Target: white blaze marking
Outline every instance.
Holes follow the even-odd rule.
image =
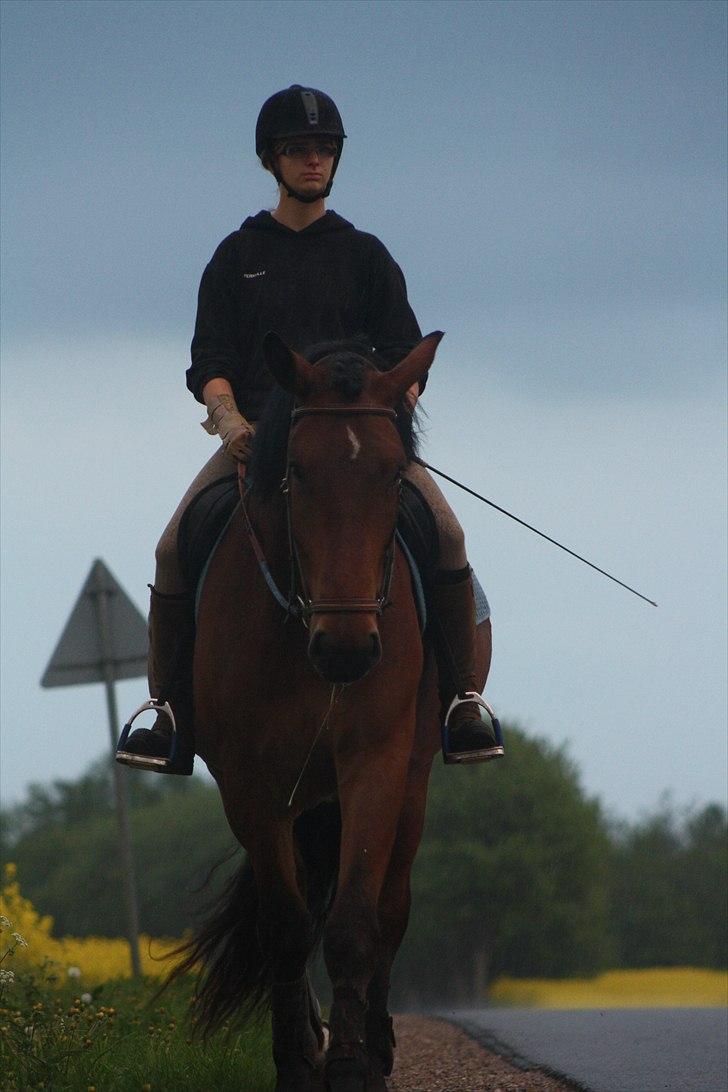
[[[352,452],[349,457],[351,461],[355,461],[357,458],[361,448],[361,444],[351,426],[347,424],[347,434],[352,446]]]

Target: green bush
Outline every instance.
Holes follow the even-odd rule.
[[[406,1001],[484,996],[488,980],[500,974],[549,976],[594,973],[612,963],[616,942],[608,915],[610,843],[598,803],[584,796],[575,766],[563,752],[543,740],[528,736],[516,726],[505,726],[507,757],[497,762],[460,768],[446,767],[436,760],[431,783],[426,827],[413,874],[413,908],[408,933],[394,969],[398,995]]]

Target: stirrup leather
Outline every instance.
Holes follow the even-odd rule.
[[[504,755],[503,737],[500,724],[491,706],[477,692],[469,691],[463,697],[455,696],[449,706],[441,731],[443,759],[446,764],[464,764],[490,760]],[[483,723],[492,725],[497,745],[470,751],[453,752],[450,747],[450,721],[451,715],[455,708],[466,703],[477,704],[480,708],[480,715]]]
[[[136,768],[154,771],[166,768],[174,764],[177,758],[179,737],[175,717],[169,702],[155,699],[148,699],[138,708],[123,727],[116,750],[116,761]],[[161,757],[149,755],[141,755],[125,750],[125,745],[131,730],[134,721],[140,714],[147,711],[151,711],[167,716],[171,724],[172,730],[168,755]]]

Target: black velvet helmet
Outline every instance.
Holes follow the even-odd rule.
[[[321,91],[296,84],[271,96],[262,106],[256,126],[256,152],[258,156],[270,149],[275,141],[293,136],[308,135],[323,135],[335,137],[340,143],[346,136],[340,114],[333,100]]]
[[[292,136],[328,136],[334,138],[337,144],[337,151],[328,185],[321,194],[309,198],[290,190],[283,184],[290,196],[307,203],[329,195],[346,135],[341,117],[334,101],[327,95],[319,90],[296,84],[269,97],[261,108],[256,125],[256,153],[262,159],[266,153],[271,156],[275,142]],[[278,183],[283,182],[272,162],[271,168]]]

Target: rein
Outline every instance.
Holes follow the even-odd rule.
[[[394,567],[396,536],[396,521],[384,554],[383,578],[379,593],[375,599],[357,597],[346,599],[331,597],[315,600],[310,595],[301,563],[293,526],[290,490],[290,461],[287,457],[286,474],[280,487],[285,498],[291,572],[288,599],[284,597],[274,581],[262,547],[254,531],[245,502],[248,490],[241,497],[241,508],[253,550],[264,578],[275,599],[289,615],[301,619],[307,629],[312,614],[331,614],[372,613],[381,615],[389,600]],[[324,405],[319,407],[298,407],[291,412],[291,429],[301,417],[326,415],[355,416],[383,416],[395,423],[397,416],[395,409],[375,406]]]
[[[317,407],[298,407],[293,410],[291,416],[292,425],[300,418],[304,416],[323,415],[358,415],[383,416],[395,421],[397,417],[396,411],[390,408],[370,406],[329,405]]]

